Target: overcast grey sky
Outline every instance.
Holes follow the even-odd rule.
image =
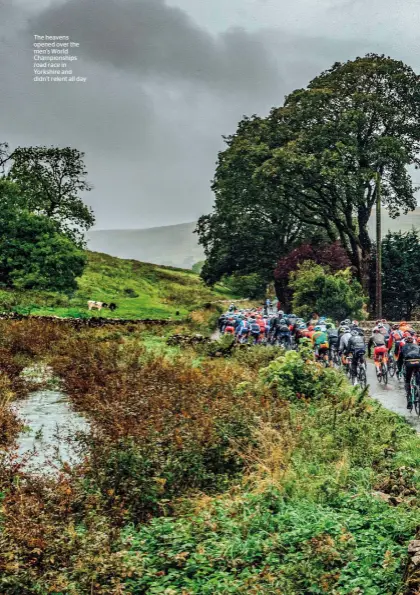
[[[281,104],[286,93],[304,85],[319,72],[338,60],[346,60],[373,51],[404,60],[419,72],[418,34],[420,11],[417,0],[55,0],[0,0],[0,137],[12,145],[44,145],[73,146],[85,152],[90,181],[95,189],[86,196],[97,216],[97,228],[137,228],[191,221],[211,209],[212,201],[210,187],[218,152],[223,146],[221,135],[233,132],[244,114],[267,113],[272,106]],[[77,74],[89,77],[85,84],[39,84],[32,81],[32,41],[34,34],[69,35],[81,44]]]

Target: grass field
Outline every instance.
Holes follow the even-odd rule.
[[[0,311],[16,311],[24,314],[53,315],[68,317],[85,317],[92,316],[115,317],[127,319],[166,319],[176,317],[184,317],[193,307],[206,302],[228,299],[233,297],[227,288],[219,285],[212,290],[205,286],[197,275],[191,271],[143,263],[133,260],[124,260],[101,253],[88,252],[88,265],[82,277],[78,280],[79,288],[72,296],[49,292],[29,291],[20,292],[5,290],[0,291]],[[88,312],[87,300],[93,300],[117,303],[117,309],[114,313],[106,308],[100,312]]]

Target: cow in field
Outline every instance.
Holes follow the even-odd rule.
[[[99,311],[103,309],[108,307],[108,304],[107,304],[103,302],[89,300],[88,303],[88,307],[89,311],[93,310],[95,309]]]
[[[115,311],[117,307],[116,303],[112,303],[108,304],[104,302],[89,300],[88,303],[88,307],[89,311],[90,311],[95,309],[99,311],[103,309],[103,308],[107,308],[111,311]]]

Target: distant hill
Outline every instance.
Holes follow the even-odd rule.
[[[87,233],[88,247],[91,251],[99,252],[126,259],[133,259],[156,264],[189,269],[197,262],[204,260],[204,251],[198,243],[197,235],[193,233],[196,223],[192,222],[183,224],[145,229],[107,230],[95,230]],[[382,215],[382,232],[385,236],[388,231],[408,231],[414,226],[420,229],[420,208],[395,220],[391,219],[384,209]],[[369,222],[369,229],[372,240],[375,236],[376,230],[375,213]]]
[[[204,253],[198,242],[198,237],[193,232],[196,226],[195,221],[190,223],[145,229],[107,230],[98,230],[90,231],[87,236],[89,250],[104,253],[121,258],[138,260],[144,262],[189,269],[196,263],[204,259]]]

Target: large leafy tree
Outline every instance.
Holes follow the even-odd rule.
[[[20,206],[35,214],[46,216],[57,223],[61,232],[80,245],[84,243],[84,232],[94,224],[95,219],[92,211],[82,200],[80,193],[88,191],[92,188],[86,180],[87,174],[84,163],[84,154],[73,148],[21,147],[14,150],[10,157],[11,166],[8,172],[8,178],[17,184],[21,191]]]
[[[39,216],[24,210],[20,210],[6,207],[0,212],[0,284],[6,287],[13,287],[21,289],[40,289],[60,291],[69,291],[77,288],[76,278],[81,275],[86,263],[85,253],[79,248],[66,236],[58,232],[56,223],[44,216]]]
[[[293,212],[292,224],[316,226],[323,230],[332,241],[338,237],[346,251],[359,279],[366,290],[369,284],[369,277],[372,242],[368,232],[368,222],[380,188],[382,201],[393,217],[416,207],[415,190],[408,169],[411,165],[419,166],[420,130],[420,81],[414,71],[403,63],[384,56],[370,55],[343,64],[338,63],[311,81],[307,88],[296,91],[286,98],[284,106],[273,110],[267,119],[254,117],[241,123],[236,134],[228,139],[228,148],[220,158],[214,186],[216,197],[215,212],[219,229],[226,219],[224,215],[230,203],[240,211],[240,205],[252,211],[252,203],[260,211],[261,197],[278,214],[280,229],[284,213]],[[216,240],[207,252],[210,269],[222,261],[217,254],[225,255],[223,235],[212,233]],[[265,225],[271,228],[272,222],[268,218]]]
[[[420,87],[419,78],[410,67],[401,62],[373,54],[343,64],[337,63],[310,83],[307,89],[296,91],[286,99],[284,108],[270,117],[276,118],[292,133],[293,139],[275,151],[262,169],[272,185],[276,178],[279,184],[286,185],[297,199],[298,215],[303,220],[315,218],[316,223],[337,232],[365,289],[369,281],[369,263],[372,245],[368,230],[368,223],[380,189],[382,201],[393,216],[416,207],[415,190],[407,168],[411,165],[419,166],[420,130]]]
[[[290,196],[285,194],[281,186],[269,188],[256,180],[255,173],[271,155],[270,134],[270,123],[261,118],[253,117],[242,121],[236,134],[225,138],[227,149],[219,154],[218,164],[212,188],[215,194],[215,205],[212,213],[199,219],[197,230],[200,242],[204,248],[207,259],[201,274],[207,283],[214,283],[224,276],[238,272],[243,275],[258,273],[265,281],[270,281],[278,258],[309,235],[308,225],[296,218],[294,204]]]
[[[411,319],[414,311],[420,305],[420,237],[418,229],[407,232],[388,233],[382,242],[383,276],[383,306],[385,315],[392,320]]]

